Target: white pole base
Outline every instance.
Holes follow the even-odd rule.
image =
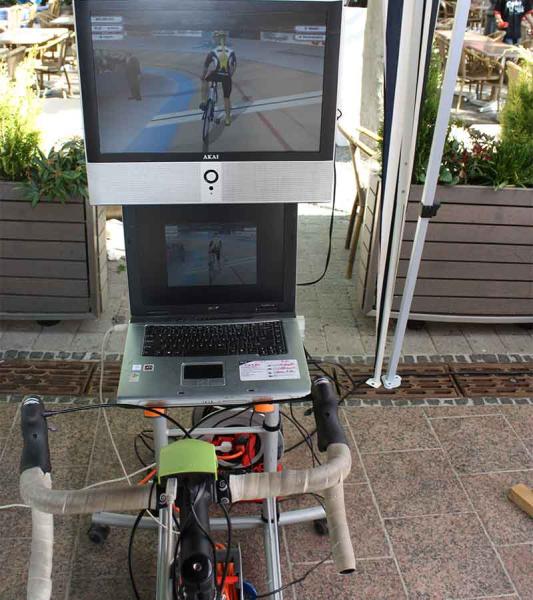
[[[390,378],[386,375],[385,374],[382,378],[382,380],[383,384],[386,389],[393,389],[399,387],[400,387],[402,379],[399,375],[395,375]]]
[[[367,380],[366,379],[366,384],[369,385],[369,386],[377,389],[377,388],[381,387],[381,382],[379,378],[376,378],[374,377]]]

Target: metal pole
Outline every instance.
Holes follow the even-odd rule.
[[[279,541],[277,506],[275,497],[263,500],[264,541],[267,577],[267,590],[271,592],[282,587]],[[264,424],[272,431],[265,431],[262,438],[264,453],[264,472],[276,472],[278,461],[278,433],[277,428],[280,418],[279,405],[274,403],[272,412],[265,413]],[[270,593],[271,600],[283,600],[282,592]]]
[[[396,200],[396,193],[401,160],[407,161],[404,148],[406,137],[411,130],[413,121],[408,119],[409,109],[414,104],[410,100],[413,95],[411,77],[413,73],[412,56],[413,44],[419,39],[415,34],[413,23],[417,21],[416,12],[419,3],[415,0],[404,0],[402,18],[396,86],[394,97],[393,112],[396,121],[391,130],[383,199],[381,206],[381,222],[380,233],[381,241],[379,274],[383,271],[386,264],[390,259],[388,255],[388,248],[391,243],[390,237],[393,211]],[[386,282],[378,274],[377,297],[377,312],[382,314],[381,323],[377,332],[374,371],[373,376],[367,380],[367,384],[373,387],[380,387],[388,327],[392,305],[391,275],[396,275],[389,272]]]
[[[471,1],[467,0],[458,0],[456,7],[454,23],[442,87],[440,100],[421,203],[422,207],[429,207],[434,206],[436,190],[444,146],[446,140],[449,120],[454,95],[456,80],[462,52],[462,47]],[[430,217],[419,215],[399,313],[394,335],[392,351],[387,373],[383,378],[384,387],[391,389],[397,387],[401,384],[401,377],[397,375],[397,370],[418,274]]]

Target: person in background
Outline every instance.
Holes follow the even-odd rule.
[[[531,0],[498,0],[495,6],[494,15],[498,29],[506,31],[505,35],[504,42],[510,44],[516,44],[520,42],[521,36],[521,25],[523,20],[529,25],[530,31],[533,27],[533,14]]]
[[[488,0],[485,5],[486,13],[486,20],[484,32],[485,35],[489,35],[495,32],[497,29],[494,13],[495,7],[497,0]]]
[[[140,63],[137,57],[129,53],[126,56],[125,64],[126,76],[131,95],[128,99],[140,101],[142,100],[140,85],[140,80],[141,72]]]

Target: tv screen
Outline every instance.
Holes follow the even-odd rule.
[[[198,224],[165,225],[165,234],[167,280],[169,287],[257,285],[257,229],[254,225],[243,223],[210,223]]]
[[[239,153],[320,152],[321,146],[328,27],[326,2],[282,2],[278,0],[222,0],[182,1],[169,4],[166,0],[154,0],[144,5],[128,2],[87,0],[88,10],[78,20],[78,29],[83,23],[91,52],[79,62],[91,61],[91,100],[94,104],[100,155],[197,155],[201,153]]]

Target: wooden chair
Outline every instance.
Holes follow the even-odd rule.
[[[38,13],[38,18],[40,25],[45,27],[54,19],[60,16],[61,10],[61,0],[49,0],[47,10],[42,11]]]
[[[45,74],[48,82],[51,75],[64,75],[67,85],[67,95],[71,96],[71,85],[66,66],[66,55],[69,44],[69,40],[73,32],[68,32],[38,47],[37,54],[39,62],[35,68],[38,83],[39,91],[44,94],[45,88],[44,80]]]
[[[0,56],[0,62],[7,64],[7,69],[8,75],[10,79],[14,79],[17,66],[25,59],[26,53],[26,49],[23,47],[19,47],[14,49],[9,50],[1,55]]]
[[[458,80],[460,84],[460,89],[456,109],[459,110],[461,105],[464,86],[468,85],[470,91],[474,85],[477,99],[482,99],[485,84],[489,84],[492,88],[491,98],[496,97],[498,111],[500,106],[501,88],[503,84],[503,80],[504,70],[502,65],[499,61],[471,48],[464,48],[461,59],[459,70]]]
[[[356,128],[356,137],[353,136],[344,129],[341,124],[338,124],[338,128],[342,135],[347,139],[350,151],[355,178],[356,188],[354,201],[350,217],[345,243],[345,248],[350,250],[346,274],[346,278],[351,279],[353,274],[353,270],[358,243],[363,220],[366,201],[366,191],[361,184],[360,171],[360,161],[363,155],[368,159],[375,158],[379,154],[377,150],[370,147],[361,140],[361,136],[366,137],[377,143],[381,141],[378,135],[365,128],[361,127]]]

